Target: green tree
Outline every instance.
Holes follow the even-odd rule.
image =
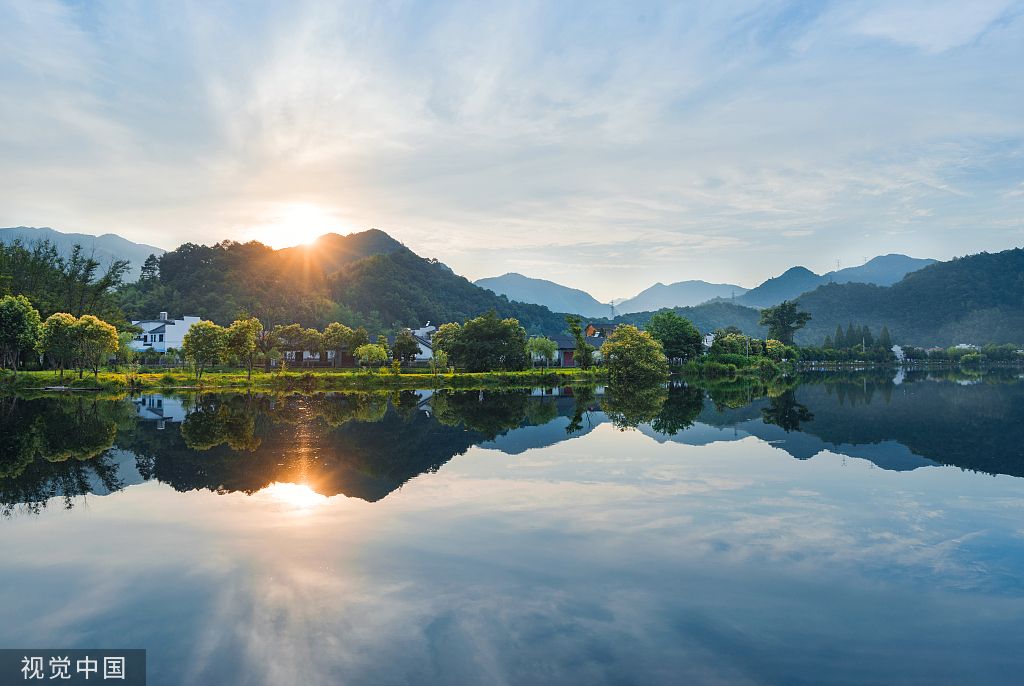
[[[793,345],[795,333],[811,320],[811,315],[806,312],[799,311],[797,303],[792,301],[784,301],[778,305],[763,309],[761,313],[759,324],[768,328],[768,337],[778,340],[787,345]]]
[[[434,333],[431,340],[434,351],[444,351],[450,355],[456,346],[461,335],[462,326],[458,323],[453,322],[442,324]]]
[[[369,343],[369,336],[367,331],[364,327],[360,326],[352,331],[348,344],[348,348],[350,351],[354,351],[361,346]]]
[[[39,344],[40,351],[47,356],[51,364],[59,369],[61,379],[63,380],[64,372],[74,361],[76,353],[76,343],[73,327],[77,320],[73,315],[66,313],[56,313],[48,317],[42,326],[42,332]]]
[[[609,379],[612,384],[640,384],[661,383],[668,375],[668,364],[661,344],[647,332],[642,331],[631,325],[622,325],[617,328],[602,346],[601,351],[608,369]]]
[[[841,326],[837,324],[836,330],[833,339],[833,344],[836,350],[841,350],[847,347],[845,335]]]
[[[531,363],[537,358],[543,359],[546,367],[550,366],[557,353],[557,343],[549,338],[543,337],[532,337],[527,342],[527,350],[530,355]]]
[[[661,343],[668,360],[684,362],[697,357],[702,353],[703,346],[701,333],[689,320],[680,316],[671,310],[664,310],[654,315],[649,321],[645,328],[653,338]]]
[[[824,349],[834,349],[834,345],[831,336],[826,335],[822,347]]]
[[[94,376],[98,376],[99,367],[113,354],[117,351],[119,344],[118,332],[114,326],[92,315],[81,315],[73,326],[72,330],[76,343],[79,373],[80,379],[85,368],[90,369],[94,372]]]
[[[404,363],[411,363],[415,361],[416,356],[422,352],[422,350],[417,340],[409,329],[402,329],[396,336],[392,351],[393,356],[398,360]]]
[[[890,351],[893,345],[889,330],[888,330],[887,326],[883,326],[879,338],[879,347],[886,351]]]
[[[147,282],[156,280],[159,276],[159,260],[155,254],[150,254],[144,262],[140,270],[140,281]]]
[[[363,367],[380,366],[386,364],[388,357],[388,353],[386,348],[378,344],[364,344],[355,349],[354,354]]]
[[[471,372],[478,372],[494,370],[522,370],[527,366],[526,330],[513,318],[499,319],[493,310],[481,316],[466,321],[450,346],[446,351],[457,366],[461,366]],[[445,339],[445,346],[450,343]]]
[[[337,366],[342,356],[343,351],[347,349],[352,350],[349,346],[353,332],[351,328],[338,322],[332,322],[324,330],[322,335],[323,345],[326,350],[334,352],[333,366]]]
[[[226,330],[210,321],[201,321],[192,325],[184,337],[182,349],[187,359],[191,361],[195,368],[197,380],[201,380],[204,370],[218,361],[224,353],[226,336]]]
[[[240,361],[247,368],[247,379],[251,380],[252,370],[259,349],[259,339],[263,329],[262,323],[256,317],[250,317],[235,320],[225,333],[225,348],[227,353]]]
[[[595,347],[588,343],[582,327],[582,322],[581,318],[575,315],[568,315],[564,318],[571,334],[575,341],[574,359],[576,366],[584,369],[588,369],[592,366]]]
[[[20,295],[16,296],[7,295],[0,299],[0,367],[10,367],[17,373],[18,359],[22,351],[35,349],[40,336],[41,320],[39,313],[25,296]]]

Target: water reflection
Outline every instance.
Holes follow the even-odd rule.
[[[476,444],[513,454],[583,436],[607,421],[620,431],[635,428],[656,441],[699,445],[754,436],[804,460],[825,451],[866,459],[885,469],[906,470],[940,463],[989,473],[1024,476],[1024,429],[1017,418],[1024,416],[1024,385],[1012,374],[967,377],[953,373],[940,376],[912,372],[893,377],[881,373],[807,376],[775,384],[734,380],[702,387],[680,383],[641,389],[568,388],[513,391],[404,391],[396,393],[147,395],[126,402],[85,397],[3,398],[0,402],[0,495],[4,514],[37,513],[55,496],[69,509],[77,496],[108,493],[152,479],[181,491],[256,492],[275,484],[298,484],[321,496],[346,495],[372,502],[380,500],[417,475],[432,472]]]

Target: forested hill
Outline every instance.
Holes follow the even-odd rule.
[[[262,244],[225,241],[212,246],[186,244],[160,257],[158,274],[121,289],[120,304],[129,318],[150,318],[165,310],[173,316],[196,315],[227,325],[243,312],[253,314],[268,324],[297,322],[305,326],[321,327],[335,320],[351,326],[365,325],[372,333],[431,322],[460,321],[494,308],[501,316],[516,316],[530,332],[559,333],[565,328],[564,317],[541,306],[515,303],[476,286],[437,261],[422,258],[382,231],[373,230],[344,236],[328,233],[312,245],[276,250]]]
[[[878,331],[885,324],[896,342],[924,346],[963,343],[1024,343],[1024,249],[1018,248],[992,254],[984,253],[933,264],[907,275],[904,279],[889,287],[850,283],[825,285],[797,299],[800,306],[811,313],[812,321],[797,335],[797,343],[818,344],[840,324],[867,325]]]

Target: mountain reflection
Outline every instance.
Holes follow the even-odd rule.
[[[415,476],[434,471],[475,445],[515,454],[579,437],[606,422],[621,430],[636,428],[656,441],[699,445],[754,436],[804,460],[825,450],[869,460],[884,469],[906,470],[939,463],[988,473],[1024,476],[1024,427],[1015,419],[1024,416],[1024,384],[1012,374],[978,376],[874,373],[808,376],[774,384],[737,380],[700,386],[678,383],[650,388],[574,388],[509,391],[407,391],[391,393],[266,394],[150,395],[123,401],[86,397],[0,398],[0,505],[2,514],[37,513],[56,497],[70,509],[78,496],[107,494],[152,479],[180,490],[254,493],[274,484],[301,484],[320,496],[346,495],[372,502],[384,498]]]

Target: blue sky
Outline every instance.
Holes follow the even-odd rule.
[[[110,232],[173,249],[179,242],[258,238],[280,247],[322,232],[382,228],[424,256],[438,257],[472,279],[513,270],[587,289],[600,298],[629,296],[654,282],[699,278],[751,286],[797,263],[820,272],[889,251],[941,258],[1024,245],[1024,3],[998,0],[842,3],[286,2],[240,7],[240,3],[0,1],[0,226],[33,225],[95,234]]]

